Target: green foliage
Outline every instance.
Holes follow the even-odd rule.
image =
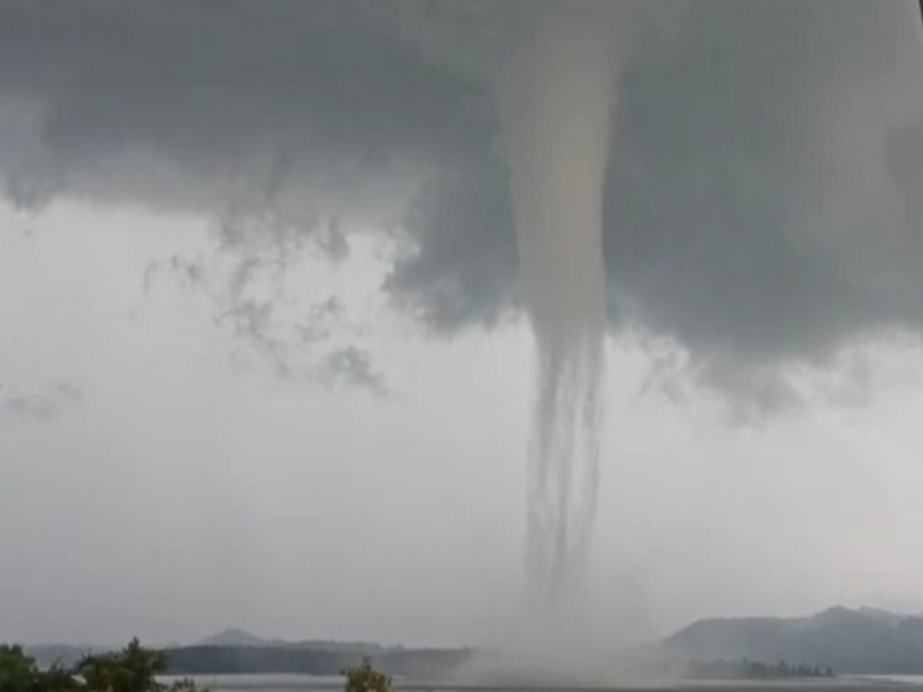
[[[167,667],[164,655],[160,652],[143,648],[135,637],[125,648],[118,652],[98,655],[86,655],[73,670],[56,665],[44,671],[39,669],[32,658],[25,654],[21,646],[0,645],[0,692],[200,692],[192,680],[180,680],[168,687],[158,682],[156,676],[165,672]]]
[[[156,680],[155,676],[166,671],[166,660],[160,652],[145,649],[141,647],[138,639],[134,638],[122,651],[108,654],[87,656],[77,665],[77,671],[84,680],[89,692],[159,692],[164,688]]]
[[[82,692],[84,688],[81,682],[75,676],[73,671],[55,664],[45,671],[36,671],[36,675],[31,688],[31,692]]]
[[[0,645],[0,692],[30,692],[37,672],[37,668],[34,659],[25,654],[21,646]]]
[[[346,677],[344,692],[393,692],[391,677],[374,669],[369,658],[364,658],[360,665],[347,667],[340,673]]]

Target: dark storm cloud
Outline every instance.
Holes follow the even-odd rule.
[[[609,190],[607,250],[613,308],[638,319],[655,332],[674,335],[695,353],[708,354],[711,368],[722,358],[743,377],[750,365],[792,358],[823,358],[844,341],[871,330],[901,325],[916,328],[923,314],[914,295],[923,295],[923,237],[918,196],[922,160],[898,141],[920,137],[920,75],[923,71],[923,40],[909,3],[850,2],[712,2],[700,4],[692,16],[675,64],[638,64],[625,74]],[[906,168],[899,172],[890,162],[896,151],[906,152]],[[869,281],[873,272],[894,283]]]
[[[472,324],[495,325],[516,309],[516,251],[492,78],[507,22],[530,3],[337,1],[287,2],[136,2],[89,0],[73,3],[0,3],[0,157],[9,199],[22,209],[36,209],[59,193],[215,213],[222,244],[248,257],[297,252],[308,237],[336,260],[348,255],[348,235],[357,226],[405,230],[413,242],[399,257],[385,286],[396,303],[435,332],[453,332]],[[774,376],[779,367],[794,362],[821,363],[857,338],[923,326],[923,196],[923,40],[913,0],[693,0],[669,51],[641,49],[623,62],[607,197],[606,249],[612,328],[632,327],[674,341],[692,354],[692,367],[716,387],[747,394],[761,409],[782,406],[794,395]],[[236,329],[257,333],[271,316],[271,304],[237,304],[231,317]],[[366,379],[368,353],[331,355],[356,380]]]
[[[373,181],[377,191],[368,197],[385,198],[391,191],[385,177],[403,177],[409,162],[454,160],[477,148],[486,138],[472,111],[482,107],[483,90],[384,34],[373,4],[329,1],[260,3],[164,2],[94,0],[38,6],[13,0],[0,5],[0,76],[6,101],[21,102],[10,116],[22,128],[34,126],[38,147],[27,148],[9,125],[2,129],[11,192],[22,204],[37,205],[54,179],[73,193],[197,208],[223,204],[229,191],[255,197],[313,194],[355,204],[363,181]],[[352,189],[289,190],[291,180],[331,188],[341,184]]]
[[[435,330],[452,332],[472,323],[488,326],[496,325],[515,303],[517,261],[506,170],[500,161],[492,160],[477,168],[443,175],[427,182],[411,202],[405,219],[407,231],[415,242],[413,251],[399,259],[386,285],[402,306]]]

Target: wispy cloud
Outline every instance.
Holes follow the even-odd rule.
[[[66,381],[59,381],[32,391],[24,391],[15,386],[7,385],[0,386],[0,412],[13,417],[47,423],[54,421],[69,409],[79,405],[84,399],[84,390],[76,384]]]

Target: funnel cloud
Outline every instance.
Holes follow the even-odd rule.
[[[535,335],[538,373],[536,412],[529,460],[528,557],[535,586],[552,607],[561,607],[560,599],[572,598],[586,563],[593,526],[599,472],[606,296],[602,241],[603,193],[608,157],[617,63],[605,12],[580,3],[566,10],[544,10],[515,49],[508,68],[504,124],[511,174],[511,191],[525,301]]]

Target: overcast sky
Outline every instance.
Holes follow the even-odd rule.
[[[187,641],[233,625],[268,636],[501,645],[524,607],[525,456],[533,378],[531,335],[519,309],[518,268],[493,75],[536,3],[399,0],[225,3],[94,0],[56,4],[1,0],[0,10],[0,439],[0,640],[115,643],[135,634],[154,642]],[[616,40],[624,49],[605,213],[610,320],[606,434],[590,598],[601,614],[593,627],[661,634],[700,616],[807,613],[837,603],[922,611],[923,351],[919,341],[923,320],[923,37],[916,0],[667,0],[627,6]]]

